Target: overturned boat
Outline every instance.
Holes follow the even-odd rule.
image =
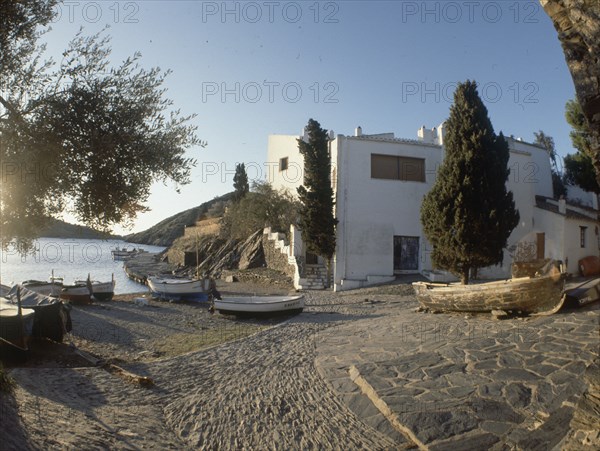
[[[530,314],[545,315],[556,313],[562,306],[565,300],[564,287],[566,275],[557,268],[555,262],[546,264],[535,277],[523,277],[491,282],[465,285],[455,283],[449,284],[421,282],[416,282],[412,284],[419,302],[423,308],[433,312],[490,312],[496,310],[518,312]]]
[[[214,309],[223,314],[231,314],[243,316],[244,315],[249,316],[258,315],[263,316],[289,314],[296,314],[302,312],[304,305],[304,295],[297,296],[256,296],[234,297],[223,299],[214,299]]]

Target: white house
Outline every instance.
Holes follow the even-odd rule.
[[[392,280],[397,274],[410,273],[431,274],[430,245],[425,238],[420,221],[420,208],[423,197],[432,187],[444,155],[443,124],[430,130],[421,127],[416,140],[395,138],[393,133],[364,134],[359,126],[353,136],[331,135],[332,182],[335,194],[335,214],[338,220],[336,252],[333,263],[334,290],[345,290]],[[582,191],[578,193],[580,206],[553,199],[550,159],[544,148],[512,138],[507,138],[510,150],[509,166],[511,171],[506,187],[513,192],[516,206],[520,214],[520,222],[510,236],[502,265],[482,269],[479,273],[482,278],[509,277],[513,255],[535,252],[535,256],[550,257],[566,261],[569,272],[577,272],[577,261],[585,255],[598,255],[598,197]],[[298,150],[297,139],[307,139],[303,132],[302,136],[273,135],[269,137],[268,162],[277,164],[278,170],[270,174],[269,181],[276,188],[289,188],[294,194],[303,181],[303,159]],[[294,254],[304,255],[298,233],[292,233]]]

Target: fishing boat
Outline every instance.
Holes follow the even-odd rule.
[[[208,291],[210,288],[210,280],[206,279],[194,280],[186,278],[165,277],[157,276],[149,276],[147,279],[147,284],[150,289],[153,296],[160,299],[175,300],[190,300],[203,301],[208,300]]]
[[[104,282],[92,281],[92,295],[95,300],[100,301],[112,301],[114,295],[114,291],[116,283],[114,279],[110,282]]]
[[[91,297],[92,293],[90,286],[88,286],[87,281],[78,281],[71,285],[63,285],[59,298],[74,304],[90,304],[92,301]]]
[[[25,288],[45,296],[59,297],[63,286],[64,281],[62,277],[55,277],[53,269],[49,281],[29,280],[25,281],[21,283],[21,287]]]
[[[235,297],[224,299],[214,299],[214,309],[223,314],[245,315],[248,316],[259,315],[263,316],[301,313],[304,307],[304,295],[297,296],[257,296]]]
[[[53,278],[48,282],[36,280],[28,280],[21,283],[22,286],[30,290],[46,296],[50,296],[57,297],[59,296],[63,287],[63,278]]]
[[[111,254],[114,261],[125,261],[137,255],[137,254],[147,252],[143,249],[139,248],[127,249],[129,248],[123,248],[119,249],[118,247],[115,249],[111,250]]]
[[[567,297],[567,301],[570,305],[581,306],[598,301],[600,301],[600,277],[594,279],[586,280],[575,285],[571,284],[566,288],[565,293]]]
[[[35,310],[28,308],[24,308],[19,304],[15,305],[8,298],[0,297],[0,343],[8,345],[12,348],[22,351],[28,351],[28,340],[32,333],[35,315]]]
[[[32,309],[35,313],[31,335],[34,337],[45,338],[58,342],[62,342],[64,334],[72,330],[72,323],[70,315],[70,308],[61,301],[55,297],[46,296],[28,289],[20,285],[15,285],[10,290],[5,297],[13,306],[18,307],[19,303],[25,309]]]
[[[506,280],[466,285],[454,283],[450,284],[418,282],[412,284],[419,302],[423,308],[435,312],[448,312],[452,311],[469,312],[475,312],[508,311],[542,315],[553,314],[561,308],[565,300],[564,292],[565,274],[556,269],[554,265],[548,265],[541,271],[539,276],[515,278]]]

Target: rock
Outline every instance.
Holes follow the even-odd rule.
[[[230,283],[236,282],[238,280],[237,277],[236,277],[232,275],[229,275],[225,277],[225,282]]]
[[[238,267],[242,270],[265,266],[265,257],[262,242],[262,231],[257,231],[252,235],[240,246],[239,253],[240,255]]]

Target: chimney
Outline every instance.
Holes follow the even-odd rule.
[[[566,215],[566,201],[564,197],[565,196],[561,196],[558,202],[558,209],[560,214]]]
[[[359,126],[355,129],[355,136],[358,137],[362,136],[362,128],[363,127]]]

